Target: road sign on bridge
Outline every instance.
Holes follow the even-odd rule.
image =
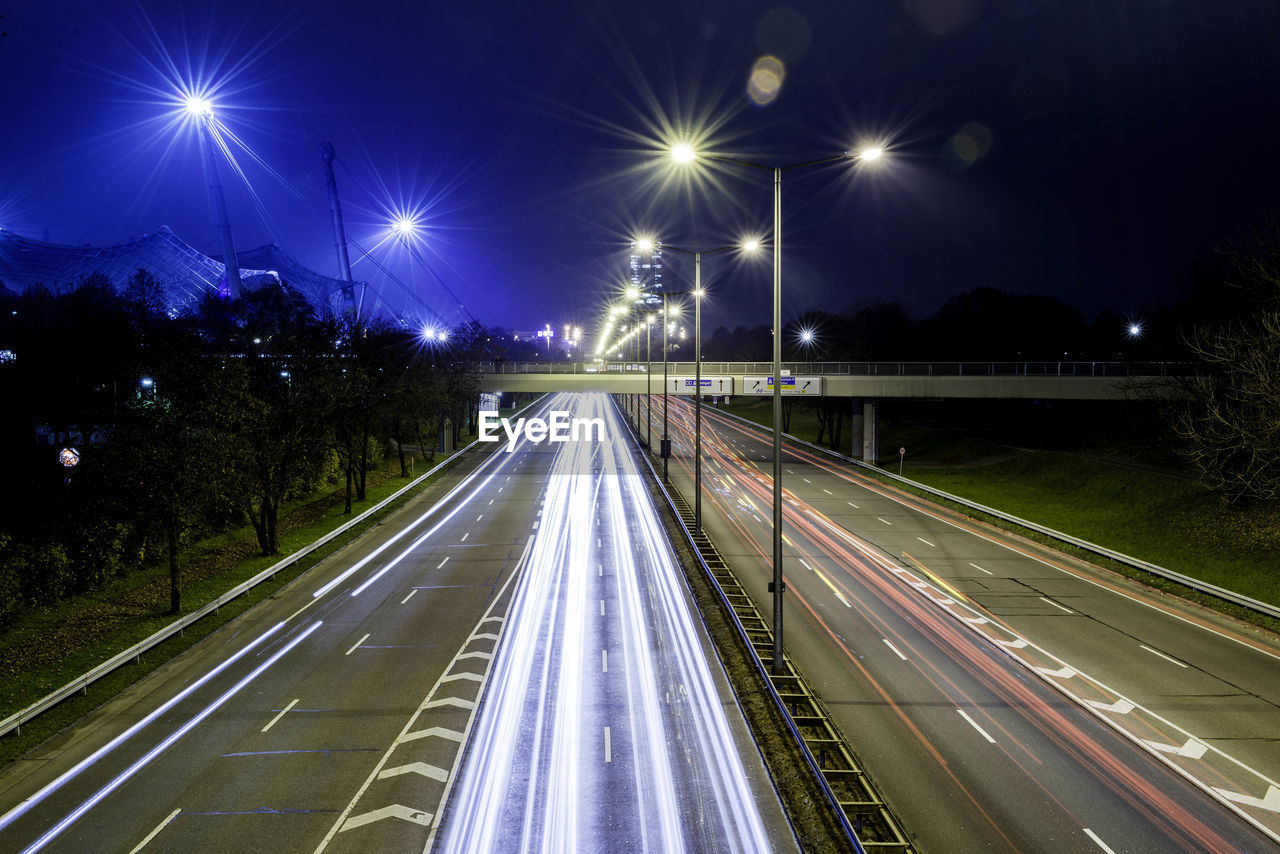
[[[817,376],[783,376],[782,381],[782,395],[787,396],[799,395],[808,396],[822,396],[822,378]],[[773,394],[774,386],[772,377],[758,376],[744,376],[742,394],[767,395]]]
[[[725,375],[705,375],[700,378],[702,394],[727,395],[734,395],[734,377]],[[666,390],[668,394],[692,395],[694,392],[695,376],[674,376],[668,378]]]

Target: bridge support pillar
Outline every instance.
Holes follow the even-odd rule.
[[[853,445],[851,456],[870,463],[875,463],[879,456],[878,445],[877,412],[878,402],[872,399],[854,397],[852,401],[851,432]]]

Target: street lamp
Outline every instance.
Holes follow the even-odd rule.
[[[781,367],[782,359],[781,238],[782,218],[781,195],[782,176],[784,172],[837,161],[856,160],[871,162],[881,160],[885,151],[878,146],[866,147],[857,152],[847,152],[834,156],[782,166],[773,166],[718,155],[700,154],[686,141],[671,146],[670,153],[675,162],[689,164],[701,157],[720,162],[770,172],[773,178],[773,462],[773,580],[770,585],[773,598],[773,673],[783,673],[783,594],[786,588],[783,579],[782,526],[782,458],[781,425],[782,420]]]
[[[228,214],[215,158],[213,137],[217,121],[215,117],[213,104],[208,98],[196,91],[184,95],[183,106],[189,118],[196,124],[203,167],[211,205],[218,230],[222,251],[228,297],[235,299],[241,297],[242,287],[237,257],[232,239]]]
[[[694,454],[695,486],[695,533],[701,533],[701,482],[702,478],[700,430],[701,420],[701,303],[705,293],[701,281],[701,260],[704,255],[713,255],[736,250],[754,253],[761,245],[759,239],[749,238],[738,243],[706,250],[695,250],[675,246],[663,245],[666,250],[694,256],[694,291],[675,293],[671,295],[683,295],[687,292],[695,298],[695,348],[694,352],[695,374],[695,433]],[[664,376],[664,395],[667,384]]]

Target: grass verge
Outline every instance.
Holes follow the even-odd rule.
[[[0,641],[0,718],[7,717],[169,624],[167,566],[144,568],[101,589],[22,616]],[[258,553],[252,528],[246,526],[197,543],[184,554],[184,613],[195,610],[384,500],[408,482],[399,475],[399,462],[392,458],[377,473],[371,473],[366,500],[353,503],[351,516],[343,514],[343,488],[290,503],[281,513],[280,555],[265,557]],[[20,728],[0,740],[0,766],[8,764],[263,600],[271,597],[313,566],[351,542],[397,508],[399,501],[278,573],[174,637],[150,649],[140,661],[122,666]],[[422,489],[445,474],[456,462],[424,483]]]

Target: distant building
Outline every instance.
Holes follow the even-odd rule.
[[[53,291],[75,286],[89,274],[100,273],[120,290],[139,269],[145,269],[157,279],[165,293],[166,308],[175,315],[195,305],[204,294],[226,293],[225,266],[220,260],[204,255],[181,240],[165,225],[155,232],[125,243],[106,246],[73,246],[26,238],[0,227],[0,284],[12,291],[21,292],[32,286],[43,285]],[[352,285],[310,270],[278,246],[272,244],[238,254],[242,283],[249,290],[270,283],[285,282],[304,296],[320,312],[330,311],[340,314],[350,306]]]
[[[629,283],[642,294],[638,305],[649,306],[661,305],[662,277],[662,258],[661,241],[653,242],[650,249],[644,249],[636,242],[632,242],[629,260]]]

